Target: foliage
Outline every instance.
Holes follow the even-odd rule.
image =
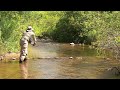
[[[86,18],[83,16],[82,15],[82,14],[76,11],[68,11],[64,13],[64,17],[61,18],[57,24],[55,30],[54,30],[52,35],[54,40],[61,42],[77,42],[80,37],[80,34],[84,32],[83,30],[84,28],[83,22]]]
[[[0,14],[0,26],[1,24],[0,31],[0,40],[1,46],[4,46],[6,52],[7,51],[19,51],[19,41],[23,32],[26,30],[28,25],[31,25],[34,29],[34,33],[35,31],[36,36],[42,36],[43,31],[44,32],[49,34],[52,30],[55,27],[56,23],[62,15],[62,12],[58,12],[54,11],[53,12],[47,11],[49,12],[43,11],[1,11]]]
[[[33,26],[36,36],[44,37],[48,37],[56,41],[61,42],[69,42],[91,44],[95,44],[100,47],[107,48],[111,48],[114,50],[120,51],[119,47],[120,41],[120,12],[118,11],[1,11],[0,14],[0,26],[1,24],[0,31],[0,47],[4,47],[5,49],[5,51],[19,51],[19,41],[21,37],[23,31],[25,31],[27,26],[29,25]]]

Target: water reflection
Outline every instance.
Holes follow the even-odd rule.
[[[20,65],[21,74],[23,79],[27,79],[28,77],[28,62],[26,61],[27,62],[20,63],[20,64],[19,67]]]

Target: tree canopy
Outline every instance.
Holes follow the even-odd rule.
[[[111,47],[115,49],[117,48],[119,51],[120,35],[120,12],[118,11],[1,11],[0,14],[0,47],[4,46],[5,50],[8,51],[18,51],[19,49],[19,41],[21,37],[22,32],[25,31],[27,26],[30,25],[33,27],[35,32],[36,36],[45,37],[47,36],[55,41],[60,42],[68,42],[68,43],[72,42],[77,43],[92,44],[96,44],[99,46]]]

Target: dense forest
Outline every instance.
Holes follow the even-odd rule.
[[[1,11],[0,14],[0,51],[5,52],[11,51],[14,52],[18,52],[20,47],[19,45],[19,41],[23,32],[25,31],[28,25],[31,25],[34,29],[35,34],[40,37],[43,38],[47,37],[57,42],[61,42],[69,43],[71,42],[85,44],[89,45],[93,45],[97,47],[99,47],[103,49],[108,48],[114,51],[115,53],[120,54],[120,12],[118,11]]]

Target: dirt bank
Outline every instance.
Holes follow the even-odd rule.
[[[20,53],[9,52],[3,55],[0,55],[0,61],[5,60],[19,60]]]

